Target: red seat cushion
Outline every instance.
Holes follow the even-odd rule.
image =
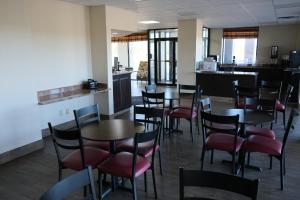
[[[138,154],[146,158],[147,157],[151,156],[153,152],[153,141],[147,141],[149,142],[139,143],[138,146]],[[131,154],[134,150],[134,141],[135,140],[131,139],[127,141],[126,142],[119,145],[118,144],[117,151],[119,152],[123,151],[127,152],[131,152]],[[158,151],[160,147],[159,147],[158,143],[155,148],[155,151]]]
[[[98,167],[102,172],[112,174],[112,175],[121,177],[130,178],[132,177],[132,161],[134,156],[132,153],[126,152],[120,152],[115,155],[102,163],[98,166]],[[136,165],[136,170],[135,177],[137,177],[142,174],[146,171],[151,167],[151,165],[150,161],[143,157],[139,156],[137,156]]]
[[[169,115],[171,118],[178,118],[191,119],[195,119],[193,118],[197,117],[197,111],[195,110],[194,109],[191,116],[191,108],[183,108],[179,107],[181,108],[177,108],[172,111]]]
[[[111,155],[110,153],[104,150],[99,149],[91,147],[84,147],[84,152],[85,164],[87,165],[91,165],[93,169],[97,167],[97,166]],[[82,163],[80,150],[79,149],[72,152],[66,156],[62,159],[63,167],[66,168],[76,170],[82,170],[83,168]]]
[[[276,156],[278,156],[281,154],[282,142],[277,140],[275,140],[268,138],[260,136],[252,135],[254,136],[250,136],[244,143],[244,147],[246,151],[264,153]]]
[[[266,128],[257,127],[253,126],[250,126],[246,128],[246,134],[247,136],[252,135],[256,135],[265,137],[273,139],[275,139],[275,134],[273,130]]]
[[[277,103],[276,101],[276,107],[275,105],[276,110],[280,111],[284,111],[285,109],[285,105],[278,101]]]
[[[235,136],[233,135],[221,133],[215,133],[210,135],[209,135],[206,140],[206,145],[208,149],[214,149],[226,151],[231,152],[235,152],[239,151],[243,143],[244,139],[238,136],[237,137],[237,141],[235,149],[234,146],[234,142]]]

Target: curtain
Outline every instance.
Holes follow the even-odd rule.
[[[247,27],[243,28],[227,28],[223,29],[223,38],[231,39],[240,38],[257,38],[258,36],[259,28],[257,27]]]

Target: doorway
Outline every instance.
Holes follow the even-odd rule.
[[[158,38],[154,39],[154,63],[155,79],[155,83],[158,85],[175,85],[177,81],[177,66],[176,68],[177,62],[177,38]]]

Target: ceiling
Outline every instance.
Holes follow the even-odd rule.
[[[296,23],[300,23],[300,0],[62,0],[69,2],[90,6],[106,4],[112,6],[131,10],[137,12],[139,21],[146,20],[157,20],[161,24],[149,25],[138,24],[139,29],[177,27],[177,20],[182,19],[187,19],[198,18],[202,20],[204,26],[212,28],[237,27],[267,25],[277,24]],[[291,19],[278,19],[279,17],[297,16]]]

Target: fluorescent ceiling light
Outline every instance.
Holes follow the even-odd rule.
[[[145,24],[156,24],[161,23],[159,21],[149,20],[147,21],[141,21],[138,23]]]

